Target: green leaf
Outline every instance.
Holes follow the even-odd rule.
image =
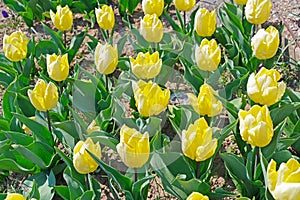
[[[58,45],[52,40],[40,40],[36,46],[36,57],[38,58],[42,55],[51,54],[56,53],[54,54],[58,54]]]
[[[119,140],[113,137],[112,138],[112,134],[104,132],[105,131],[96,131],[88,135],[94,142],[98,142],[104,146],[106,146],[116,151],[116,146],[119,142]]]
[[[90,190],[86,191],[81,195],[81,196],[76,199],[78,200],[91,200],[93,198],[94,192]]]
[[[141,179],[134,183],[132,187],[132,191],[134,198],[135,199],[147,200],[148,190],[151,180],[155,177],[154,175],[150,175]]]
[[[56,193],[65,200],[70,200],[70,195],[68,186],[54,186]]]
[[[63,175],[64,178],[68,186],[70,194],[70,200],[74,200],[81,196],[84,192],[85,190],[85,186],[84,175],[80,174],[80,175],[75,171],[71,171],[73,170],[69,167],[67,167],[64,172]],[[81,179],[78,179],[79,178]]]
[[[53,40],[55,42],[62,53],[63,55],[66,51],[66,50],[63,43],[61,36],[50,28],[45,24],[42,23],[44,29],[47,33],[51,35],[51,37]]]
[[[287,104],[277,108],[272,109],[271,112],[270,112],[274,127],[275,127],[280,123],[287,117],[296,110],[300,108],[300,103],[295,103],[293,104]]]
[[[86,36],[86,32],[84,31],[72,38],[70,45],[70,47],[68,49],[68,60],[70,64],[81,46]]]
[[[88,173],[89,186],[94,193],[93,199],[100,199],[101,197],[101,186],[99,182],[92,176],[89,174]]]
[[[30,145],[33,141],[33,138],[30,136],[23,133],[16,132],[10,131],[6,131],[2,132],[4,133],[6,137],[16,144],[17,144],[21,145],[26,146]]]

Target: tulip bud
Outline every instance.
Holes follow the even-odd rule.
[[[151,42],[155,42],[157,43],[161,41],[163,36],[163,25],[161,21],[159,19],[156,14],[151,14],[153,15],[146,14],[142,20],[141,19],[140,32],[142,36],[143,36],[146,41]]]
[[[26,199],[22,194],[16,193],[8,193],[5,199],[6,200],[26,200]]]
[[[95,10],[97,22],[99,24],[100,28],[107,30],[111,30],[114,27],[115,23],[115,19],[114,12],[111,6],[105,5],[103,5],[100,10],[96,8]]]
[[[17,31],[8,36],[6,33],[3,39],[3,51],[5,56],[11,61],[16,62],[26,58],[27,50],[28,39],[24,33],[20,31]]]
[[[242,139],[252,145],[252,146],[263,147],[267,146],[271,141],[274,133],[273,130],[273,125],[268,108],[266,105],[262,107],[258,106],[259,105],[255,105],[248,111],[240,110],[238,114],[240,122],[240,126],[239,126]]]
[[[265,30],[266,29],[261,29],[252,37],[251,42],[252,49],[255,56],[256,57],[259,59],[264,60],[271,58],[275,55],[278,49],[279,43],[279,35],[278,31],[275,27],[271,26],[270,26]]]
[[[33,90],[28,90],[28,95],[31,102],[36,109],[40,111],[44,111],[44,112],[53,108],[57,105],[58,99],[58,90],[56,86],[51,82],[47,84],[46,84],[44,80],[40,79],[39,79],[36,84]]]
[[[217,43],[214,39],[210,40],[210,41],[205,38],[206,39],[203,39],[200,45],[201,46],[196,46],[195,53],[195,57],[197,65],[201,70],[208,71],[213,71],[217,69],[219,64],[221,60],[221,50]]]
[[[275,200],[296,200],[300,199],[300,164],[296,159],[292,158],[290,158],[287,163],[281,163],[277,172],[276,167],[276,162],[272,159],[268,165],[267,170],[267,178],[268,188]]]
[[[136,102],[136,106],[139,112],[142,116],[148,117],[153,115],[157,115],[164,111],[166,108],[168,104],[170,97],[170,92],[168,89],[162,90],[156,83],[152,83],[152,81],[146,82],[145,82],[141,80],[137,82],[133,82],[132,88],[133,86],[134,97]]]
[[[215,96],[217,95],[216,91],[209,85],[205,83],[202,85],[201,85],[199,93],[198,98],[193,94],[188,94],[189,101],[196,112],[201,115],[206,115],[209,117],[215,116],[221,113],[222,111],[222,103],[218,100],[217,100]]]
[[[108,74],[110,74],[114,72],[118,63],[118,53],[117,46],[111,46],[111,45],[107,43],[103,45],[99,43],[96,48],[94,56],[96,67],[99,73],[107,75]]]
[[[25,134],[31,134],[32,132],[24,123],[22,126],[23,131],[24,129]],[[35,116],[31,117],[29,117],[29,119],[34,121],[35,120]]]
[[[209,12],[206,8],[200,8],[197,12],[195,16],[195,29],[198,35],[203,37],[212,36],[216,29],[216,11]]]
[[[130,57],[131,67],[132,65],[132,71],[136,77],[140,78],[141,79],[150,79],[156,77],[160,72],[162,64],[162,60],[159,58],[159,54],[157,51],[150,55],[148,51],[146,54],[139,52],[136,59]]]
[[[247,0],[235,0],[235,3],[241,5],[245,5],[247,2]]]
[[[193,8],[195,4],[195,0],[175,0],[174,2],[176,9],[180,10],[181,11],[189,11]]]
[[[51,9],[50,12],[50,16],[52,21],[54,25],[57,29],[62,31],[66,31],[70,29],[71,29],[73,22],[73,14],[71,10],[69,9],[68,5],[62,8],[59,4],[56,8],[57,12],[55,14]]]
[[[52,54],[52,55],[47,54],[46,61],[47,59],[47,71],[50,77],[51,78],[56,81],[61,81],[65,80],[68,76],[69,74],[69,67],[68,56],[69,55],[65,54],[62,56],[57,56],[56,54]]]
[[[143,0],[142,3],[142,8],[144,13],[147,14],[157,14],[155,15],[160,16],[162,14],[164,7],[164,0]]]
[[[284,93],[286,88],[286,84],[283,82],[278,82],[280,79],[280,73],[274,69],[269,70],[263,67],[260,70],[256,75],[253,72],[250,76],[248,80],[247,87],[247,91],[248,95],[250,98],[252,100],[256,103],[269,106],[274,104],[279,101],[282,97]]]
[[[209,199],[206,195],[202,195],[202,194],[198,192],[194,192],[192,193],[188,196],[186,200],[209,200]]]
[[[87,174],[93,172],[97,169],[98,165],[96,161],[94,160],[86,150],[90,151],[93,154],[98,158],[101,159],[102,155],[101,154],[101,148],[99,143],[97,141],[96,145],[92,140],[91,138],[87,138],[85,142],[81,141],[78,142],[75,146],[73,152],[73,164],[78,173],[83,174]]]
[[[90,134],[95,131],[100,131],[100,127],[98,126],[96,126],[96,122],[94,119],[89,125],[87,129],[87,133]]]
[[[130,168],[139,168],[143,166],[147,161],[149,157],[150,151],[149,136],[147,132],[143,134],[137,131],[136,129],[127,127],[128,126],[124,125],[121,127],[120,134],[120,143],[116,146],[117,150],[117,151],[125,165]]]
[[[213,139],[212,136],[212,128],[209,127],[205,119],[203,117],[197,120],[196,120],[194,124],[189,125],[188,130],[183,130],[182,135],[182,150],[185,156],[186,156],[193,160],[196,160],[197,162],[206,160],[213,156],[217,147],[217,139]]]
[[[272,4],[271,0],[248,0],[245,7],[245,14],[247,21],[253,24],[263,24],[269,18],[272,6]]]

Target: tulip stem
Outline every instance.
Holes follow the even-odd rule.
[[[108,86],[109,88],[108,83],[109,78],[108,75],[105,75],[105,86],[108,93],[109,89]]]
[[[138,178],[137,173],[137,168],[134,168],[134,182],[137,182]]]
[[[46,111],[48,126],[48,130],[49,128],[50,134],[52,132],[51,125],[50,117],[49,110]]]
[[[185,31],[186,21],[186,11],[183,12],[184,21],[183,26],[184,32],[187,32]]]
[[[66,48],[67,43],[67,39],[66,32],[65,30],[63,36],[64,34],[64,44]]]
[[[256,172],[259,159],[259,147],[254,147],[254,152],[255,156],[254,154],[255,158],[253,159],[255,159],[254,163],[253,174],[253,179],[255,179],[255,176]]]
[[[88,179],[89,174],[87,174],[86,173],[85,178],[86,189],[89,190],[89,177]]]
[[[201,166],[200,160],[199,162],[197,162],[196,176],[196,178],[198,178],[199,180],[200,176]]]

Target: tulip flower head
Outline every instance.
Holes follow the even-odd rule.
[[[164,0],[143,0],[142,3],[142,8],[144,13],[147,14],[155,14],[159,17],[162,13],[164,8]]]
[[[162,64],[162,60],[159,58],[159,54],[157,51],[152,54],[148,53],[150,52],[145,53],[145,54],[141,52],[137,55],[136,59],[130,57],[131,67],[132,65],[132,71],[136,77],[137,77],[141,79],[150,79],[156,77],[160,72]]]
[[[159,18],[158,18],[156,14],[151,14],[153,15],[146,14],[142,20],[141,21],[140,28],[140,32],[144,39],[149,42],[153,42],[157,43],[161,41],[163,36],[164,28],[163,30],[163,25]]]
[[[68,77],[69,73],[69,69],[68,54],[64,54],[63,56],[57,56],[56,54],[52,54],[52,55],[47,54],[46,60],[47,62],[47,71],[50,77],[51,78],[56,81],[62,81],[66,79]]]
[[[99,42],[95,50],[94,57],[97,71],[102,74],[106,74],[104,75],[110,74],[114,72],[118,63],[118,53],[117,46],[111,46],[111,45],[107,43],[103,45],[100,43]]]
[[[143,166],[148,160],[150,152],[149,134],[147,132],[143,134],[137,131],[136,129],[127,127],[128,126],[124,125],[121,127],[120,134],[120,143],[116,146],[117,150],[117,151],[125,165],[130,168],[139,168]]]
[[[253,24],[263,24],[269,18],[272,6],[272,4],[271,0],[248,0],[245,7],[245,14],[247,21]]]
[[[209,85],[205,83],[202,86],[201,84],[200,91],[198,97],[198,98],[193,94],[189,93],[188,96],[190,102],[195,111],[199,114],[205,116],[203,115],[207,115],[209,117],[215,116],[221,113],[222,111],[222,103],[218,100],[217,100],[215,96],[217,95],[216,91]]]
[[[296,160],[294,158],[290,158],[287,163],[281,163],[278,170],[276,170],[276,162],[272,159],[268,165],[267,170],[267,178],[268,188],[275,200],[296,200],[300,199],[300,163]]]
[[[197,120],[196,120],[194,124],[189,125],[188,129],[187,130],[183,130],[182,135],[182,150],[185,156],[186,156],[193,160],[196,160],[197,162],[206,160],[213,156],[217,147],[217,140],[216,138],[212,139],[212,128],[208,126],[208,125],[206,121],[203,117]]]
[[[214,39],[210,40],[210,41],[205,38],[205,39],[202,40],[200,46],[196,46],[195,51],[195,58],[198,68],[205,71],[213,71],[217,69],[219,64],[221,60],[221,50],[217,43]]]
[[[62,8],[59,4],[56,8],[57,12],[55,14],[51,9],[50,12],[50,16],[53,23],[56,28],[61,31],[66,31],[71,29],[73,22],[73,14],[71,10],[69,9],[68,5]]]
[[[181,11],[188,11],[192,10],[196,2],[194,1],[196,0],[174,0],[174,2],[176,9],[180,10]]]
[[[170,92],[168,89],[162,90],[157,84],[152,82],[153,81],[145,82],[141,80],[137,82],[133,82],[133,86],[132,84],[134,94],[134,98],[136,102],[136,106],[139,112],[142,116],[149,117],[149,116],[158,115],[166,109],[170,98]]]
[[[202,194],[198,192],[194,192],[192,193],[188,196],[186,200],[209,200],[209,199],[206,195],[202,195]]]
[[[266,105],[262,107],[258,106],[259,105],[255,105],[248,111],[240,110],[238,114],[240,123],[239,127],[241,136],[243,140],[249,143],[250,145],[260,147],[264,147],[268,145],[271,141],[274,134],[273,129],[273,125],[268,108]]]
[[[197,12],[195,16],[195,29],[198,35],[203,37],[212,36],[216,29],[216,11],[209,12],[206,8],[200,8]]]
[[[246,5],[246,4],[248,0],[235,0],[235,3],[241,5]]]
[[[5,56],[11,61],[16,62],[26,58],[27,52],[27,45],[29,40],[28,39],[24,33],[20,31],[16,31],[10,35],[5,35],[3,39],[3,51]]]
[[[27,91],[30,100],[33,105],[37,110],[46,112],[47,111],[53,108],[57,105],[58,99],[58,90],[56,86],[51,82],[47,84],[44,80],[40,79],[39,79],[36,84],[33,90],[28,90],[28,93]]]
[[[278,30],[274,27],[273,26],[269,26],[265,31],[265,29],[261,29],[252,37],[251,42],[252,49],[255,56],[256,57],[261,60],[265,60],[273,57],[276,53],[278,49],[280,41],[279,36]]]
[[[102,29],[106,30],[110,30],[114,27],[115,23],[115,19],[114,12],[111,6],[105,5],[103,5],[100,9],[96,8],[95,11],[97,22]]]
[[[280,79],[280,74],[277,70],[273,69],[269,70],[263,67],[260,70],[256,75],[253,72],[250,76],[247,83],[247,91],[248,95],[250,98],[252,100],[256,103],[269,106],[274,104],[280,100],[285,92],[286,86],[287,85],[283,82],[278,82]]]
[[[81,141],[78,142],[75,146],[73,152],[73,163],[74,167],[78,173],[83,174],[87,174],[93,172],[97,169],[98,165],[97,163],[90,155],[86,150],[87,150],[94,154],[97,158],[101,159],[102,155],[101,154],[101,148],[99,143],[97,141],[96,145],[92,140],[91,138],[87,138],[85,142]]]
[[[8,193],[5,199],[6,200],[26,200],[26,199],[22,194],[16,193]]]

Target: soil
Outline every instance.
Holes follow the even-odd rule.
[[[285,45],[289,45],[288,49],[286,52],[286,61],[292,59],[300,61],[300,43],[299,39],[300,31],[300,5],[299,0],[283,0],[279,1],[273,0],[273,4],[272,13],[268,23],[278,25],[283,24],[285,28],[282,35],[282,40]],[[4,34],[9,34],[19,29],[28,34],[28,29],[22,21],[20,17],[10,11],[2,1],[0,0],[0,10],[8,11],[9,17],[5,18],[0,14],[0,53],[3,48],[2,46]],[[217,156],[216,161],[213,165],[219,167],[216,174],[211,180],[212,189],[215,189],[219,187],[235,192],[233,183],[228,177],[222,160]],[[151,183],[148,198],[151,199],[177,199],[164,191],[160,180],[157,176]],[[288,81],[288,85],[299,92],[300,86],[299,82],[300,76],[300,70],[294,67],[284,69],[279,69],[284,73],[283,78]],[[76,60],[77,63],[93,72],[93,55],[89,53],[86,46],[82,46],[77,55],[79,55]],[[0,181],[0,192],[7,192],[13,185],[18,189],[25,176],[13,173],[2,183]],[[71,32],[68,33],[67,38],[69,42],[73,35],[77,34],[81,31],[84,30],[87,22],[83,20],[84,15],[79,14],[74,15],[74,27]],[[113,3],[116,15],[116,28],[114,36],[114,41],[118,41],[128,30],[122,23],[121,17],[117,13],[118,11],[115,0]],[[232,152],[239,154],[238,150],[232,136],[230,136],[223,142],[223,149],[228,152]],[[114,199],[104,179],[99,176],[102,187],[102,199]],[[138,28],[140,19],[143,15],[140,4],[130,19],[135,27]],[[201,1],[201,6],[211,9],[217,8],[223,1],[221,0],[216,0],[214,1]],[[36,23],[34,28],[36,32],[35,37],[44,39],[48,37],[44,32],[40,24]],[[95,27],[88,29],[88,33],[93,36],[102,39],[102,37],[96,24]],[[122,53],[122,56],[130,56],[135,54],[134,49],[128,44]],[[170,124],[166,122],[166,126],[162,129],[171,136],[174,132]],[[0,115],[2,115],[2,99],[4,91],[4,88],[0,86]],[[114,162],[119,162],[119,159],[116,154],[112,153],[109,159],[114,158]],[[166,31],[171,29],[167,21],[163,20]],[[50,26],[52,26],[48,18],[45,23]],[[172,17],[176,16],[175,12],[170,12]],[[75,66],[75,62],[70,64]],[[85,44],[88,40],[86,38]],[[295,13],[298,17],[294,15]],[[109,155],[109,150],[107,152]]]

